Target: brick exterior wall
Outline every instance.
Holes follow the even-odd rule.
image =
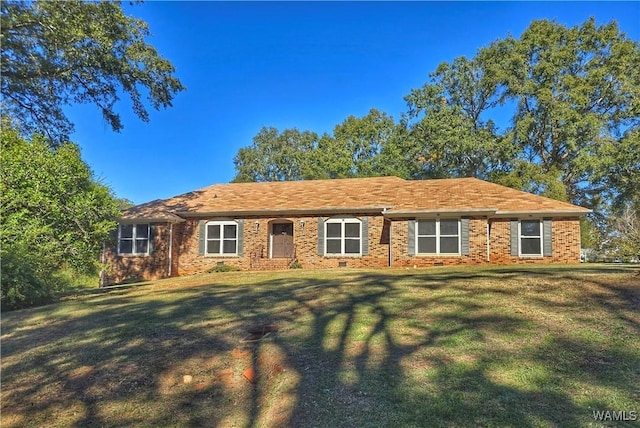
[[[408,232],[407,219],[400,221],[394,221],[392,229],[392,266],[405,267],[422,267],[455,265],[504,264],[553,263],[580,263],[580,227],[578,218],[553,218],[552,223],[552,256],[540,257],[527,257],[511,256],[511,246],[510,219],[506,218],[491,219],[472,217],[469,222],[469,255],[457,256],[435,256],[423,255],[409,256],[408,251]],[[489,261],[487,261],[487,221],[490,227],[489,236]]]
[[[553,258],[552,262],[559,263],[580,263],[580,257],[581,244],[580,223],[578,218],[559,218],[553,220],[553,233],[552,237],[553,247]]]
[[[305,268],[319,268],[338,267],[340,262],[345,262],[347,267],[371,267],[388,265],[388,244],[384,244],[385,236],[385,222],[382,216],[369,216],[355,214],[348,217],[364,218],[368,217],[369,255],[360,257],[352,257],[318,256],[318,216],[284,217],[272,217],[266,218],[250,217],[244,218],[244,254],[237,256],[204,256],[199,254],[198,242],[199,238],[199,220],[188,220],[180,225],[179,239],[179,271],[180,275],[204,272],[221,262],[245,270],[265,270],[289,268],[290,259],[269,259],[271,224],[292,222],[293,226],[293,240],[297,261]],[[216,220],[216,217],[205,220]],[[256,221],[259,227],[256,232]],[[330,217],[322,217],[326,220]],[[388,231],[386,238],[388,243]]]
[[[169,234],[170,225],[166,223],[152,223],[153,232],[153,238],[152,243],[153,251],[150,255],[142,256],[127,255],[121,256],[117,255],[117,245],[106,247],[104,256],[107,267],[104,279],[107,284],[120,283],[127,280],[153,280],[167,277],[169,273],[168,265],[169,261],[168,255],[169,249]],[[172,276],[176,275],[177,260],[175,258],[176,251],[173,251],[172,268]]]
[[[542,263],[580,263],[580,226],[578,218],[554,218],[552,221],[552,256],[540,257],[525,257],[511,256],[510,233],[510,219],[506,218],[502,219],[490,219],[491,230],[491,234],[490,238],[491,242],[491,263],[496,264],[519,264]]]
[[[199,255],[199,219],[192,219],[173,225],[172,266],[171,275],[186,275],[204,272],[222,262],[246,270],[288,269],[291,259],[269,259],[271,223],[291,222],[293,226],[293,242],[295,246],[296,258],[303,268],[337,268],[342,262],[348,267],[422,267],[448,265],[510,264],[523,263],[578,263],[580,259],[580,227],[578,218],[554,218],[552,224],[553,255],[549,257],[514,257],[510,255],[510,219],[487,219],[483,217],[471,217],[469,221],[469,254],[460,256],[408,255],[408,219],[388,221],[381,215],[349,215],[349,217],[368,218],[369,254],[361,257],[318,256],[318,216],[312,216],[259,218],[255,217],[244,218],[244,253],[239,256],[211,257]],[[131,278],[156,279],[168,276],[169,224],[154,224],[153,253],[148,256],[118,256],[113,248],[107,248],[105,258],[108,265],[107,283],[117,283]],[[487,222],[490,227],[489,261],[487,261]]]
[[[393,222],[392,229],[392,255],[391,253],[392,266],[399,267],[423,267],[457,265],[476,265],[486,263],[486,228],[487,220],[483,218],[472,218],[469,219],[469,255],[451,256],[409,255],[408,238],[408,219],[397,220]]]

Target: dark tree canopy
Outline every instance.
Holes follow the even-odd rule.
[[[105,120],[115,132],[123,128],[120,116],[114,108],[122,92],[129,95],[136,115],[144,122],[150,119],[145,103],[156,109],[171,106],[174,95],[185,89],[174,75],[174,66],[160,55],[144,40],[150,34],[146,23],[126,15],[118,1],[89,2],[71,0],[62,2],[46,1],[1,1],[1,21],[0,25],[2,49],[1,54],[3,113],[17,120],[23,135],[38,132],[49,137],[52,144],[66,141],[74,126],[64,114],[63,106],[75,103],[88,103],[96,105],[100,109]]]

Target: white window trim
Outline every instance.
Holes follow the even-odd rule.
[[[462,235],[461,226],[461,218],[438,218],[434,219],[425,218],[423,219],[416,219],[415,232],[414,231],[415,247],[415,255],[436,256],[461,256],[461,239]],[[457,235],[440,235],[440,220],[457,220],[458,228],[457,239],[458,237],[458,251],[454,253],[444,253],[440,252],[440,237],[453,237]],[[436,232],[435,236],[436,240],[436,253],[423,253],[419,252],[418,237],[434,237],[434,235],[419,235],[419,227],[418,223],[422,221],[436,221]]]
[[[117,251],[118,255],[123,256],[145,256],[149,255],[150,243],[150,224],[146,223],[126,223],[118,225],[118,236]],[[137,228],[140,226],[144,226],[147,225],[147,247],[146,252],[137,252]],[[121,252],[121,241],[124,239],[132,241],[132,252],[125,253]],[[123,225],[128,225],[132,226],[132,238],[121,238],[121,230]]]
[[[238,257],[238,237],[239,225],[237,221],[210,221],[205,224],[205,235],[204,252],[205,256],[226,257]],[[224,225],[236,225],[235,246],[235,253],[223,253],[224,244],[223,246],[225,240],[229,241],[232,239],[224,239]],[[211,240],[217,240],[219,239],[209,238],[208,233],[209,228],[207,227],[211,225],[220,225],[220,253],[212,253],[208,251],[208,242]]]
[[[363,245],[362,221],[357,218],[332,218],[334,219],[329,219],[324,222],[324,255],[328,257],[362,257],[362,243]],[[359,249],[358,253],[345,253],[345,240],[347,239],[345,236],[345,224],[359,224]],[[341,234],[340,238],[341,246],[341,253],[330,253],[327,251],[328,247],[327,242],[329,240],[338,240],[335,237],[331,238],[327,236],[328,224],[337,224],[341,224]]]
[[[543,219],[522,219],[518,221],[518,251],[519,257],[543,257],[544,251],[544,228]],[[539,229],[540,233],[538,237],[540,241],[540,254],[528,253],[522,253],[522,241],[523,237],[522,233],[521,226],[522,221],[539,221]],[[523,239],[535,239],[536,237],[531,236],[527,236]]]

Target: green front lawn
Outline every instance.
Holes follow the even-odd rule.
[[[637,267],[584,265],[486,268],[292,271],[272,273],[216,273],[151,282],[75,296],[61,303],[2,314],[2,426],[302,426],[351,427],[470,426],[637,426],[637,421],[595,421],[593,411],[624,411],[626,419],[640,418],[640,279]]]

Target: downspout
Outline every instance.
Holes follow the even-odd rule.
[[[393,228],[393,221],[389,220],[389,241],[388,260],[388,267],[392,267],[392,252]]]
[[[489,264],[490,262],[490,224],[489,219],[487,216],[486,236],[486,260]]]
[[[173,223],[170,223],[170,228],[169,232],[170,236],[169,237],[169,246],[168,265],[168,277],[171,277],[172,273],[172,251],[173,231]]]
[[[388,246],[389,244],[388,253],[388,267],[392,267],[392,238],[393,234],[392,231],[393,221],[389,220],[389,241]],[[383,228],[384,226],[384,222],[388,220],[385,218],[385,214],[387,210],[387,207],[383,207],[382,211],[383,219]]]

